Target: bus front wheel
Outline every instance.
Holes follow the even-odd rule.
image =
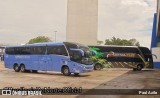
[[[68,76],[71,74],[69,68],[66,66],[62,68],[62,71],[63,75]]]
[[[94,69],[97,70],[101,70],[102,69],[102,65],[98,63],[96,65],[95,63]]]
[[[19,66],[17,65],[19,64],[15,64],[13,70],[14,68],[15,72],[19,72],[20,70]]]
[[[25,65],[21,65],[20,67],[20,71],[23,72],[27,71],[25,69]]]

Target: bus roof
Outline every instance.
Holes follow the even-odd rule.
[[[62,42],[44,42],[40,43],[36,43],[32,44],[27,44],[14,46],[6,46],[9,47],[18,47],[31,46],[39,46],[52,45],[52,44],[57,45],[64,45],[64,43]]]
[[[36,46],[37,44],[37,46],[42,45],[53,45],[51,44],[58,45],[64,45],[64,43],[62,42],[43,42],[41,43],[28,44],[25,45],[32,45]]]
[[[114,45],[88,45],[91,47],[130,47],[137,48],[139,46],[126,46]]]
[[[3,49],[7,46],[0,46],[0,49]]]
[[[31,44],[27,44],[15,46],[6,46],[9,47],[19,47],[32,46],[39,46],[52,45],[64,45],[66,43],[74,44],[82,46],[85,46],[83,45],[78,43],[70,42],[43,42],[41,43],[37,43]]]
[[[114,45],[91,45],[88,47],[117,47],[124,48],[124,47],[128,48],[126,47],[131,48],[136,48],[145,49],[143,48],[148,49],[150,49],[148,47],[138,46],[126,46]]]

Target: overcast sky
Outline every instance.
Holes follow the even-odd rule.
[[[49,36],[53,41],[54,39],[54,31],[57,31],[57,41],[65,41],[66,39],[66,34],[67,4],[67,0],[0,0],[0,43],[11,44],[19,44],[28,42],[29,39],[42,35]],[[128,39],[135,38],[139,41],[141,45],[145,46],[150,47],[153,20],[153,16],[156,10],[156,0],[99,0],[99,16],[98,35],[98,39],[103,41],[108,38],[110,38],[113,36]]]

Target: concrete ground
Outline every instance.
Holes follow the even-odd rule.
[[[46,72],[32,73],[28,73],[14,72],[14,70],[4,68],[3,62],[0,62],[0,88],[9,87],[17,88],[22,87],[28,88],[33,87],[49,87],[53,88],[58,87],[62,88],[63,87],[82,87],[82,89],[88,89],[90,90],[94,88],[97,89],[159,89],[160,91],[160,70],[158,69],[152,69],[140,71],[133,71],[130,69],[119,68],[117,69],[104,69],[100,71],[95,71],[87,73],[82,74],[78,77],[73,76],[75,75],[68,76],[64,76],[60,73]],[[21,98],[21,97],[28,98],[53,98],[57,97],[64,98],[62,97],[68,98],[72,97],[72,98],[76,97],[81,98],[81,97],[88,98],[98,98],[96,97],[105,98],[129,98],[159,98],[160,96],[155,95],[157,96],[131,95],[133,96],[127,95],[78,95],[51,95],[45,95],[41,96],[12,96],[16,98],[18,97]],[[9,96],[0,96],[1,97],[6,98]]]

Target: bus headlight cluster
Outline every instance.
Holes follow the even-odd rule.
[[[92,58],[84,58],[86,59],[82,59],[81,63],[82,61],[82,64],[93,64],[92,60],[90,59]]]

